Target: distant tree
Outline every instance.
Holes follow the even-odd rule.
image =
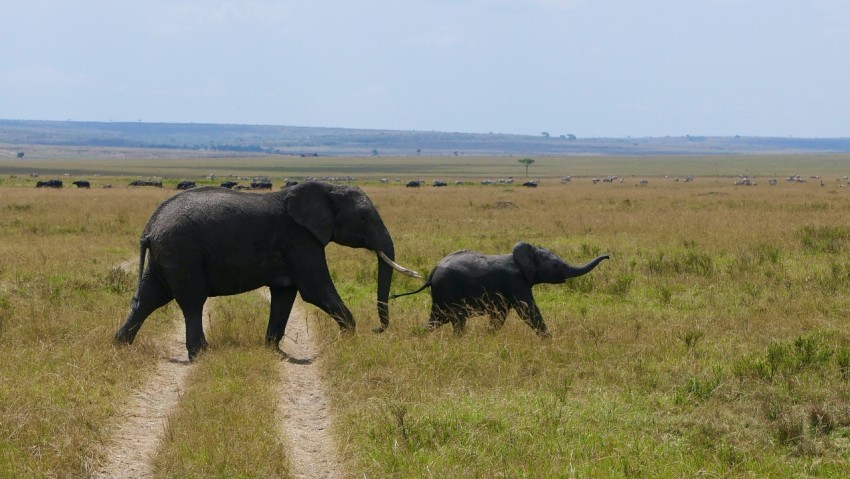
[[[17,154],[17,158],[21,159],[24,158],[25,154],[24,152],[18,152]]]
[[[567,139],[571,141],[575,141],[577,139],[576,135],[572,134],[568,134],[567,137]]]
[[[373,149],[372,152],[372,156],[378,156],[379,153],[377,149]]]
[[[545,131],[543,132],[541,132],[541,134],[544,138],[548,138],[550,137],[550,133]]]
[[[528,167],[536,161],[534,159],[526,158],[525,158],[523,159],[518,160],[518,163],[524,164],[525,166],[526,177],[528,177]]]
[[[421,155],[421,150],[419,147],[416,151],[417,156]]]

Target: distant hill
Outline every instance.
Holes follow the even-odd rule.
[[[700,136],[633,138],[576,138],[570,134],[558,137],[502,134],[486,134],[303,127],[286,126],[159,123],[0,120],[0,143],[10,146],[27,145],[144,148],[259,154],[347,156],[537,155],[688,155],[778,153],[850,153],[850,138],[815,139],[809,138],[742,137],[704,137]]]

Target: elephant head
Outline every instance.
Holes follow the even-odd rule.
[[[393,269],[410,276],[421,278],[419,274],[394,263],[395,254],[393,241],[376,208],[369,198],[360,188],[313,182],[308,182],[290,188],[284,199],[286,211],[294,221],[306,228],[323,246],[331,242],[354,248],[364,248],[376,252],[378,262],[377,275],[377,308],[381,325],[374,330],[381,333],[389,326],[389,319],[387,303],[390,289]]]
[[[514,261],[527,281],[531,284],[550,283],[555,284],[565,283],[566,279],[583,275],[591,271],[603,260],[608,259],[609,255],[602,255],[581,266],[572,266],[545,248],[537,247],[524,242],[518,242],[514,247],[512,253]]]

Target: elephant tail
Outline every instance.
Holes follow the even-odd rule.
[[[132,300],[132,309],[137,309],[139,302],[139,296],[142,283],[142,279],[144,272],[145,262],[147,250],[150,248],[150,239],[144,236],[140,241],[140,249],[139,260],[138,275],[137,290]]]
[[[404,296],[416,294],[422,291],[431,286],[431,282],[430,279],[424,283],[421,287],[416,290],[408,292],[397,294],[392,294],[389,299],[393,299]]]

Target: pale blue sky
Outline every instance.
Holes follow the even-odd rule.
[[[581,137],[622,136],[737,135],[815,137],[850,137],[850,0],[515,0],[359,1],[79,0],[4,0],[0,6],[0,118],[11,119],[225,123],[439,131],[575,134]]]

